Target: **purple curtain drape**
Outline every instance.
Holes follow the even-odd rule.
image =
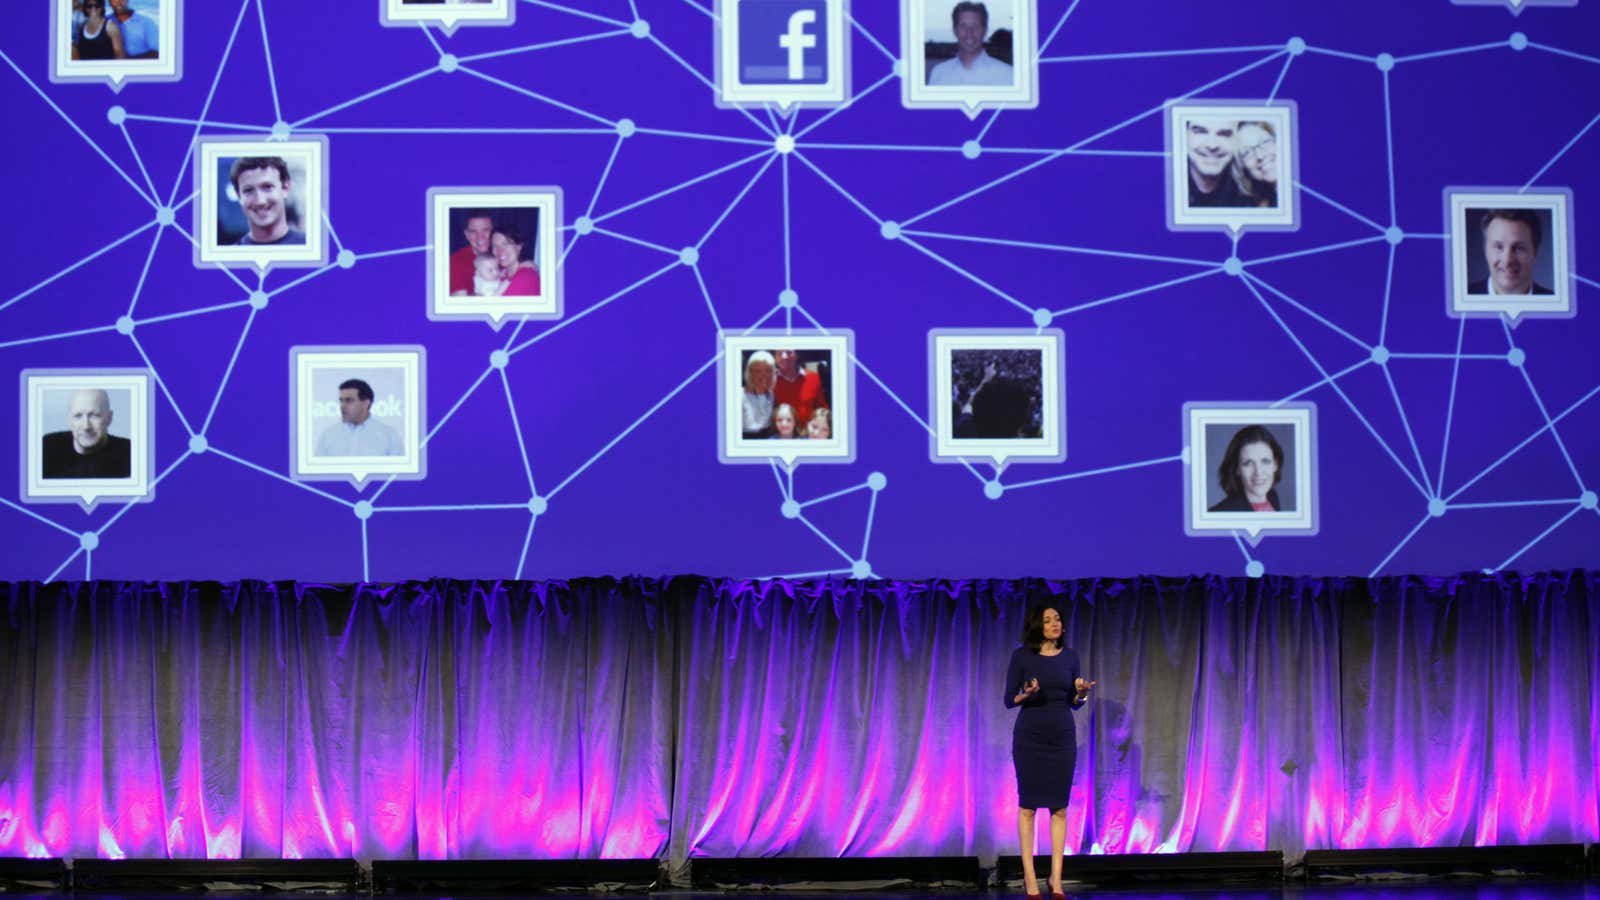
[[[1077,852],[1124,853],[1280,849],[1293,860],[1307,849],[1600,841],[1600,572],[1441,578],[1106,579],[1077,581],[757,582],[696,578],[330,586],[286,583],[0,584],[0,855],[131,857],[665,857],[678,869],[693,856],[992,855],[1015,852],[1015,790],[1001,680],[1028,604],[1057,606],[1097,692],[1078,718],[1080,744],[1068,836]]]

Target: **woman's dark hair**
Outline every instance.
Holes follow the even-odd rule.
[[[1055,609],[1059,615],[1059,608],[1053,605],[1046,604],[1030,606],[1024,620],[1021,637],[1021,643],[1034,653],[1038,653],[1045,641],[1043,620],[1046,610]],[[1056,642],[1058,647],[1064,646],[1064,621],[1063,623],[1063,637]]]
[[[510,222],[494,227],[494,233],[503,235],[506,239],[522,248],[518,254],[518,258],[522,260],[522,253],[527,250],[527,243],[520,229]]]
[[[1274,488],[1281,481],[1283,474],[1284,451],[1278,441],[1268,429],[1260,425],[1250,425],[1239,430],[1232,438],[1218,467],[1218,479],[1221,488],[1226,496],[1241,496],[1245,491],[1238,474],[1239,457],[1244,447],[1252,443],[1265,443],[1272,451],[1276,465],[1273,483]]]

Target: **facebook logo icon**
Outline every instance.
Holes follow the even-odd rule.
[[[822,84],[829,80],[828,0],[740,0],[738,20],[739,80],[745,84],[781,85]]]

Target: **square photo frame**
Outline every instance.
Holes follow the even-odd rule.
[[[1039,78],[1037,0],[984,0],[982,4],[956,0],[901,0],[902,105],[909,109],[961,109],[972,119],[985,109],[1036,109]]]
[[[1264,534],[1315,535],[1319,529],[1318,464],[1315,403],[1191,403],[1183,405],[1185,450],[1184,489],[1185,532],[1193,537],[1244,533],[1253,544]]]
[[[21,500],[26,503],[77,503],[89,512],[101,501],[148,502],[154,495],[154,414],[151,372],[143,369],[28,369],[21,372]]]
[[[1060,329],[1027,330],[937,329],[929,332],[930,410],[930,457],[934,462],[956,463],[980,459],[991,460],[998,471],[1011,462],[1060,462],[1066,459],[1066,409],[1064,375],[1064,335]]]
[[[718,363],[718,456],[723,463],[769,463],[776,459],[791,467],[802,461],[847,463],[855,460],[853,333],[843,330],[788,331],[776,329],[721,336]],[[790,420],[786,426],[782,418],[787,408]]]
[[[509,319],[547,320],[561,318],[563,306],[560,236],[562,224],[562,193],[559,187],[432,188],[427,193],[428,263],[428,318],[440,321],[482,320],[497,328]],[[498,257],[512,251],[517,257],[516,270],[509,275]],[[499,265],[499,274],[480,274],[477,266],[486,266]]]
[[[1169,229],[1177,231],[1223,228],[1236,233],[1247,227],[1262,230],[1296,230],[1299,226],[1299,217],[1297,107],[1293,101],[1175,101],[1168,104],[1165,119],[1168,169],[1166,188]]]
[[[290,471],[293,478],[306,481],[347,480],[361,489],[370,478],[382,477],[386,480],[421,480],[426,474],[425,442],[426,428],[425,350],[416,345],[349,347],[317,346],[290,349]]]
[[[718,108],[760,107],[771,104],[785,113],[797,107],[823,108],[841,105],[850,98],[850,17],[848,0],[717,0],[714,30],[714,70]]]
[[[56,83],[105,83],[118,92],[128,82],[175,82],[182,78],[183,0],[119,0],[123,8],[115,9],[109,0],[101,0],[101,8],[112,27],[92,28],[84,14],[74,9],[74,0],[50,0],[50,79]]]
[[[271,267],[314,267],[328,264],[328,231],[324,223],[328,211],[327,142],[324,136],[303,136],[281,141],[231,137],[200,137],[194,169],[194,230],[196,266],[248,267],[263,271]]]
[[[448,35],[461,26],[508,26],[514,23],[516,0],[379,0],[380,23],[388,27],[408,27],[418,25],[436,25]]]
[[[1523,318],[1570,318],[1576,314],[1575,292],[1571,277],[1574,246],[1572,220],[1572,192],[1565,188],[1446,188],[1445,211],[1450,238],[1446,251],[1447,313],[1453,317],[1505,316],[1514,326]]]

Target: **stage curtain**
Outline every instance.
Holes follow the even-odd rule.
[[[1309,849],[1600,841],[1600,572],[1457,577],[756,582],[692,577],[520,582],[429,581],[395,585],[58,583],[0,586],[0,855],[85,857],[666,858],[677,875],[693,857],[1015,854],[1015,790],[1002,679],[1029,604],[1054,605],[1097,690],[1078,718],[1079,753],[1067,828],[1073,853],[1283,850],[1292,861]]]

